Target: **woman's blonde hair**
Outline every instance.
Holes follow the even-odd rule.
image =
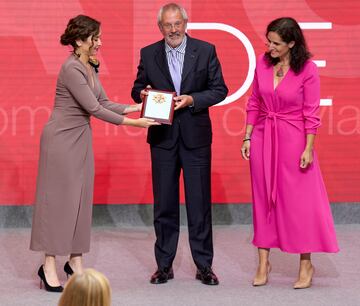
[[[111,302],[111,291],[108,279],[101,273],[93,269],[86,269],[83,273],[79,274],[75,273],[69,280],[66,285],[59,302],[58,306],[110,306]]]

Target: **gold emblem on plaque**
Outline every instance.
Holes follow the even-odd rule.
[[[165,102],[166,101],[165,98],[164,94],[159,93],[153,96],[153,101],[157,104],[161,104]]]

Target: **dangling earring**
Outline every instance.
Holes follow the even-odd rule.
[[[96,73],[98,73],[99,69],[100,63],[97,58],[90,56],[92,57],[89,57],[88,63],[94,68]]]
[[[80,58],[81,54],[76,52],[75,48],[73,51],[73,54],[79,58]]]

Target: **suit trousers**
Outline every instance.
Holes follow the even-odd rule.
[[[170,149],[166,149],[151,145],[152,172],[154,203],[154,224],[156,237],[155,248],[155,255],[158,267],[161,269],[166,268],[171,266],[175,257],[177,248],[180,227],[179,190],[179,182],[181,170],[183,171],[184,184],[190,248],[194,262],[199,269],[207,267],[211,267],[213,258],[212,224],[211,207],[211,145],[192,149],[187,148],[179,135],[179,141]]]

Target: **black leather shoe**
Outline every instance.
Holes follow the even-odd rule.
[[[67,261],[64,266],[64,271],[66,274],[68,279],[70,274],[70,277],[73,273],[74,275],[74,272],[69,263],[69,261]]]
[[[160,284],[165,283],[169,280],[174,278],[174,275],[172,267],[169,268],[159,269],[151,276],[150,283],[155,284]]]
[[[217,276],[215,274],[210,267],[206,267],[208,268],[204,268],[203,270],[197,269],[196,275],[196,279],[200,280],[203,284],[210,285],[218,285],[219,283]]]
[[[43,265],[41,265],[38,271],[38,275],[40,279],[40,289],[42,289],[42,284],[44,284],[45,288],[46,291],[51,292],[59,292],[59,293],[63,291],[63,287],[62,286],[58,286],[54,287],[48,284],[47,280],[46,279],[44,270]]]

